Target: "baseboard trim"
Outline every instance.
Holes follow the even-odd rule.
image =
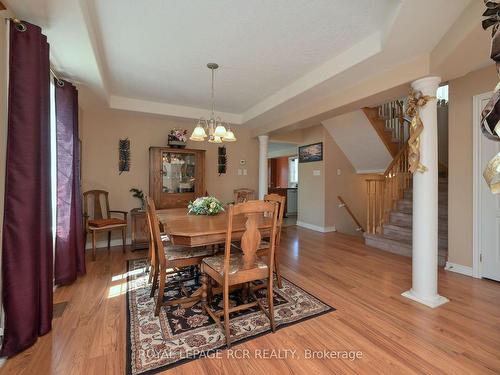
[[[446,262],[445,269],[446,271],[450,271],[458,273],[464,275],[472,277],[473,276],[473,272],[472,267],[453,263],[449,262]]]
[[[96,241],[96,248],[107,248],[107,240],[98,240],[100,241]],[[112,239],[110,244],[112,247],[115,246],[122,246],[122,239]],[[90,236],[87,240],[85,249],[92,249],[92,242]],[[126,245],[131,245],[131,243],[132,243],[130,238],[126,238]]]
[[[325,227],[315,225],[307,223],[301,221],[297,221],[296,225],[301,227],[319,232],[324,233],[331,232],[335,232],[336,230],[335,226]]]

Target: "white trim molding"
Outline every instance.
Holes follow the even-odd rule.
[[[480,164],[481,160],[481,146],[480,137],[482,136],[480,128],[479,120],[482,109],[481,106],[481,102],[492,97],[493,92],[487,92],[485,93],[476,95],[472,97],[473,111],[472,127],[473,149],[473,224],[472,228],[473,234],[473,240],[472,247],[473,253],[472,276],[476,278],[481,278],[481,269],[480,254],[481,240],[479,232],[479,228],[481,228],[481,220],[480,209],[481,205],[480,196],[480,187],[482,172]]]
[[[336,228],[335,226],[325,227],[307,223],[301,221],[297,221],[296,225],[300,227],[301,227],[319,232],[323,233],[332,232],[336,232]]]
[[[384,173],[385,171],[385,169],[369,169],[365,170],[363,169],[359,169],[355,171],[357,172],[355,173],[360,174],[377,174]]]
[[[449,271],[453,272],[472,277],[473,275],[473,268],[471,267],[449,262],[446,262],[445,268],[443,268],[447,271]]]

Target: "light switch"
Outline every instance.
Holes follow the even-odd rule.
[[[242,169],[238,169],[238,175],[241,176],[242,174]]]
[[[341,169],[337,169],[337,175],[341,175]]]
[[[320,170],[313,170],[313,176],[320,176],[321,175]]]
[[[243,169],[243,175],[246,176],[247,174],[247,169]]]

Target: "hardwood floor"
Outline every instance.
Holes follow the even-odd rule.
[[[448,304],[433,310],[404,298],[400,294],[411,286],[411,259],[366,247],[360,239],[337,233],[323,234],[296,227],[286,227],[281,242],[282,275],[334,307],[338,310],[232,347],[232,349],[249,349],[250,359],[227,358],[227,352],[222,352],[222,359],[204,358],[167,370],[167,374],[319,374],[338,373],[375,374],[500,374],[500,283],[476,279],[445,271],[439,273],[439,292],[452,300]],[[55,292],[54,303],[68,302],[59,317],[54,319],[52,332],[40,338],[34,346],[6,362],[0,370],[0,374],[125,374],[125,337],[126,333],[125,296],[126,288],[125,259],[144,257],[146,252],[127,252],[124,256],[118,246],[109,256],[105,250],[98,251],[97,262],[87,261],[87,275],[71,286],[58,288]],[[305,350],[320,351],[361,351],[361,359],[305,359]],[[290,349],[297,351],[295,358],[281,359],[254,358],[255,350]]]

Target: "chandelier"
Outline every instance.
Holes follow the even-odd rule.
[[[208,63],[207,66],[211,71],[211,112],[207,121],[204,117],[199,119],[197,124],[190,137],[190,140],[195,141],[204,141],[208,137],[208,142],[213,143],[232,142],[236,141],[235,135],[231,130],[229,123],[223,122],[219,116],[215,117],[214,92],[214,74],[216,69],[218,69],[219,65],[215,63]]]

